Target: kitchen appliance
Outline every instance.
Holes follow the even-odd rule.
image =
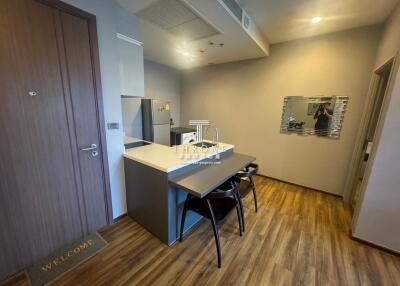
[[[126,150],[138,147],[147,146],[145,145],[150,145],[153,143],[142,141],[139,141],[135,142],[124,144]]]
[[[190,128],[178,127],[176,128],[172,128],[171,131],[171,146],[172,146],[191,143],[196,141],[197,134],[196,129]]]
[[[151,99],[142,99],[141,105],[142,115],[142,128],[143,140],[152,142],[164,145],[170,146],[170,103],[166,101]]]

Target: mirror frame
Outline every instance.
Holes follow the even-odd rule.
[[[347,96],[314,96],[310,97],[298,96],[288,96],[284,98],[282,117],[281,123],[280,132],[284,134],[312,135],[316,135],[322,137],[333,138],[340,139],[340,130],[341,132],[345,112],[347,108],[349,97]],[[325,134],[321,135],[316,133],[314,128],[306,128],[299,130],[289,130],[289,124],[291,115],[292,103],[297,101],[313,103],[320,103],[328,99],[334,102],[333,115],[330,123],[330,127]]]

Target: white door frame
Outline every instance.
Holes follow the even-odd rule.
[[[379,86],[379,75],[380,71],[390,64],[392,64],[391,70],[378,121],[374,137],[374,142],[367,164],[363,181],[361,187],[361,195],[359,201],[356,206],[354,213],[357,213],[357,209],[360,201],[362,201],[363,194],[369,177],[371,168],[374,160],[375,154],[380,138],[384,121],[390,100],[399,66],[399,53],[397,53],[382,65],[376,69],[375,69],[371,80],[367,98],[362,117],[360,128],[357,137],[351,161],[349,165],[348,173],[344,187],[343,200],[349,204],[354,196],[355,185],[357,181],[358,173],[362,158],[364,148],[364,142],[368,128],[369,120],[373,109],[373,105]]]

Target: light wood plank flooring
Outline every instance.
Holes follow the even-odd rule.
[[[352,211],[354,211],[358,202],[361,198],[362,192],[361,185],[362,187],[362,179],[359,179],[356,184],[354,192],[354,195],[351,206],[352,207]]]
[[[105,250],[80,266],[57,280],[54,285],[274,285],[400,285],[400,258],[352,240],[349,236],[350,218],[350,211],[339,198],[257,176],[256,182],[259,199],[259,213],[255,213],[251,194],[245,201],[246,233],[239,238],[236,213],[232,213],[220,230],[223,260],[221,269],[217,268],[216,254],[212,230],[209,222],[205,220],[180,243],[167,247],[131,219],[125,218],[100,233],[110,243]],[[28,285],[25,275],[21,274],[5,285]]]

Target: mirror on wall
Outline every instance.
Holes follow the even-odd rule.
[[[312,97],[294,96],[284,97],[283,112],[281,126],[281,133],[291,134],[293,133],[303,135],[314,135],[332,138],[339,138],[345,111],[347,106],[348,100],[348,96],[316,96]]]

